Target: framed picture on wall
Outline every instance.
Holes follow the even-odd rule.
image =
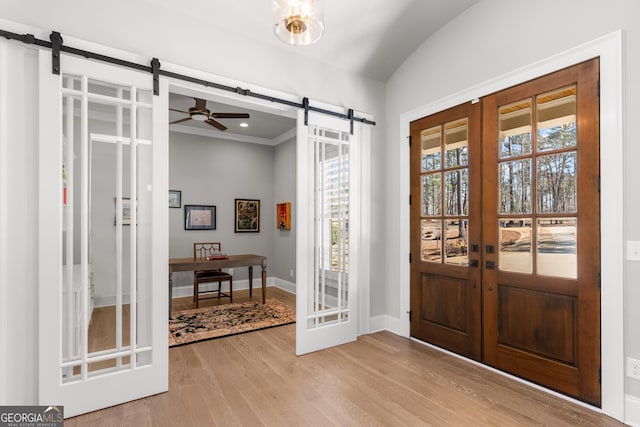
[[[198,205],[185,205],[185,230],[216,230],[216,206]]]
[[[131,198],[122,198],[122,225],[131,225]],[[114,225],[118,224],[117,223],[117,214],[114,220]],[[114,198],[114,202],[117,209],[117,198]]]
[[[181,191],[177,190],[169,190],[169,208],[180,208],[181,206]]]
[[[244,199],[235,199],[235,233],[252,232],[259,232],[260,228],[260,200]]]
[[[284,203],[280,203],[276,205],[276,225],[278,229],[283,230],[291,230],[291,202],[286,202]]]

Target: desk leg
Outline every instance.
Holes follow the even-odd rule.
[[[168,282],[169,290],[168,295],[169,293],[168,310],[168,315],[169,319],[172,319],[172,275],[170,272]]]
[[[262,282],[262,301],[264,305],[266,301],[266,275],[267,277],[266,268],[266,261],[263,261],[262,266],[262,272],[261,276]]]
[[[252,297],[252,291],[253,273],[253,266],[249,266],[248,268],[249,280],[249,294],[250,300]]]

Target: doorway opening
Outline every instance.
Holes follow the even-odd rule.
[[[180,195],[180,203],[169,209],[169,259],[192,257],[194,242],[221,242],[221,254],[256,254],[267,257],[267,295],[295,308],[296,258],[296,228],[282,229],[276,226],[276,204],[288,202],[295,213],[296,199],[296,111],[283,107],[267,106],[215,91],[176,83],[170,85],[168,120],[169,124],[169,190]],[[236,267],[224,270],[233,276],[233,303],[249,300],[249,273],[253,276],[253,300],[261,300],[261,268]],[[193,272],[173,272],[172,307],[173,313],[194,308],[193,293]],[[241,234],[236,227],[237,212],[235,204],[237,199],[248,199],[258,201],[260,210],[255,229]],[[208,230],[187,228],[187,207],[206,206],[215,213]],[[186,119],[191,109],[200,102],[209,111],[215,122]],[[229,299],[203,299],[199,304],[204,307],[228,303]],[[218,284],[213,282],[202,284],[205,290]],[[224,282],[222,292],[229,293],[229,282]]]

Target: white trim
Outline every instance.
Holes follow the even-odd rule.
[[[0,200],[8,201],[8,179],[9,177],[7,163],[9,162],[8,155],[8,146],[7,113],[9,110],[7,95],[0,97]],[[0,283],[4,284],[0,288],[0,301],[7,302],[8,300],[9,278],[7,272],[7,262],[9,250],[9,239],[3,238],[0,241]],[[0,204],[0,235],[7,236],[7,230],[9,226],[8,211],[9,203],[4,202]],[[7,360],[7,353],[9,350],[9,346],[5,345],[0,350],[0,371],[3,377],[7,379],[6,370],[11,369],[8,365]],[[7,381],[3,381],[0,385],[0,402],[9,402],[9,386]],[[8,331],[9,313],[5,309],[0,316],[0,330]],[[7,73],[0,71],[0,93],[6,94],[8,85]],[[7,62],[7,52],[8,44],[4,42],[0,44],[0,67]]]
[[[358,335],[369,334],[371,327],[370,303],[371,285],[371,198],[372,193],[371,184],[371,141],[370,134],[371,130],[369,126],[360,126],[361,137],[359,142],[360,150],[360,217],[359,225],[360,229],[359,276],[358,280],[362,284],[358,288],[358,312]]]
[[[625,424],[638,427],[640,426],[640,399],[636,397],[630,395],[626,395],[625,400],[625,416],[624,420]]]
[[[271,146],[275,146],[279,144],[295,137],[296,133],[296,129],[294,128],[272,139],[268,138],[250,136],[231,133],[226,132],[222,134],[219,131],[209,130],[205,128],[198,128],[191,126],[176,124],[170,128],[170,132],[174,132],[208,137],[216,139],[228,140]]]
[[[268,277],[266,283],[266,287],[276,287],[290,293],[295,294],[296,288],[296,284],[276,277]],[[191,285],[174,286],[172,295],[173,299],[189,296],[193,296],[193,286]],[[233,280],[233,287],[234,291],[241,290],[249,290],[249,283],[247,278],[242,280]],[[254,298],[261,295],[261,280],[257,278],[254,278],[253,285]],[[95,301],[106,302],[113,301],[113,297],[101,297],[96,299]],[[222,290],[224,291],[228,290],[228,284],[223,284]],[[113,305],[112,303],[102,305]],[[96,302],[96,307],[98,306]]]
[[[462,91],[419,108],[400,114],[400,139],[403,143],[409,135],[409,125],[411,121],[512,86],[595,57],[600,57],[601,91],[600,108],[602,188],[624,188],[623,171],[623,128],[624,116],[623,104],[622,31],[616,31],[584,44]],[[621,421],[624,416],[624,326],[623,273],[624,269],[623,218],[624,207],[622,191],[602,191],[601,196],[601,248],[602,290],[601,294],[602,404],[602,412]],[[409,337],[408,312],[410,308],[410,268],[406,255],[410,250],[410,218],[409,207],[406,202],[409,192],[409,144],[401,144],[400,163],[400,189],[397,200],[400,207],[400,303],[400,316],[403,321],[399,329],[400,335]]]
[[[398,331],[401,331],[403,326],[403,320],[400,318],[388,315],[378,315],[370,318],[370,333],[374,333],[382,331],[388,331],[397,335],[404,336]]]

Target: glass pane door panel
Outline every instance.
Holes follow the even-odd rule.
[[[576,147],[577,143],[576,126],[576,85],[540,95],[536,98],[537,112],[537,143],[536,147],[538,152],[561,149],[571,147]]]
[[[434,173],[422,176],[422,216],[440,216],[442,213],[442,173]]]
[[[444,145],[445,153],[445,167],[448,168],[459,166],[466,166],[468,163],[468,133],[467,118],[466,118],[445,124],[445,141]]]
[[[531,158],[521,160],[507,161],[499,164],[499,213],[508,215],[515,214],[529,214],[533,211],[531,205],[532,187]]]
[[[441,239],[442,233],[442,220],[424,219],[421,222],[421,260],[425,261],[441,263],[442,259]]]
[[[442,166],[441,153],[441,126],[437,126],[432,128],[424,130],[420,133],[421,139],[421,171],[424,172],[436,170],[440,170]]]
[[[576,212],[577,206],[577,151],[570,151],[552,155],[537,156],[536,160],[537,194],[537,213],[571,213]]]
[[[445,242],[446,258],[445,262],[448,264],[461,265],[465,266],[468,265],[468,219],[463,219],[461,220],[450,220],[446,221],[446,240]]]
[[[311,138],[314,144],[315,154],[315,197],[314,201],[315,215],[315,242],[316,250],[314,288],[308,295],[308,309],[307,328],[312,329],[331,324],[346,322],[350,320],[348,287],[349,279],[349,224],[350,150],[348,133],[313,127],[314,134]]]
[[[468,169],[459,169],[457,170],[445,172],[445,214],[452,216],[464,216],[468,215]]]
[[[81,76],[64,75],[63,80],[63,155],[62,178],[64,186],[63,236],[63,308],[65,325],[62,335],[63,360],[62,383],[105,374],[105,369],[132,369],[138,360],[149,360],[148,355],[140,356],[151,342],[151,212],[152,154],[151,92],[117,85]]]
[[[504,106],[499,109],[499,158],[506,158],[515,157],[530,154],[532,150],[531,132],[532,128],[531,107],[531,100],[525,100]]]
[[[537,273],[543,275],[577,279],[577,218],[539,218],[537,221]]]
[[[499,240],[500,244],[499,261],[499,268],[504,271],[509,271],[523,273],[532,273],[532,267],[533,263],[532,258],[532,222],[531,218],[501,218],[499,221]]]

